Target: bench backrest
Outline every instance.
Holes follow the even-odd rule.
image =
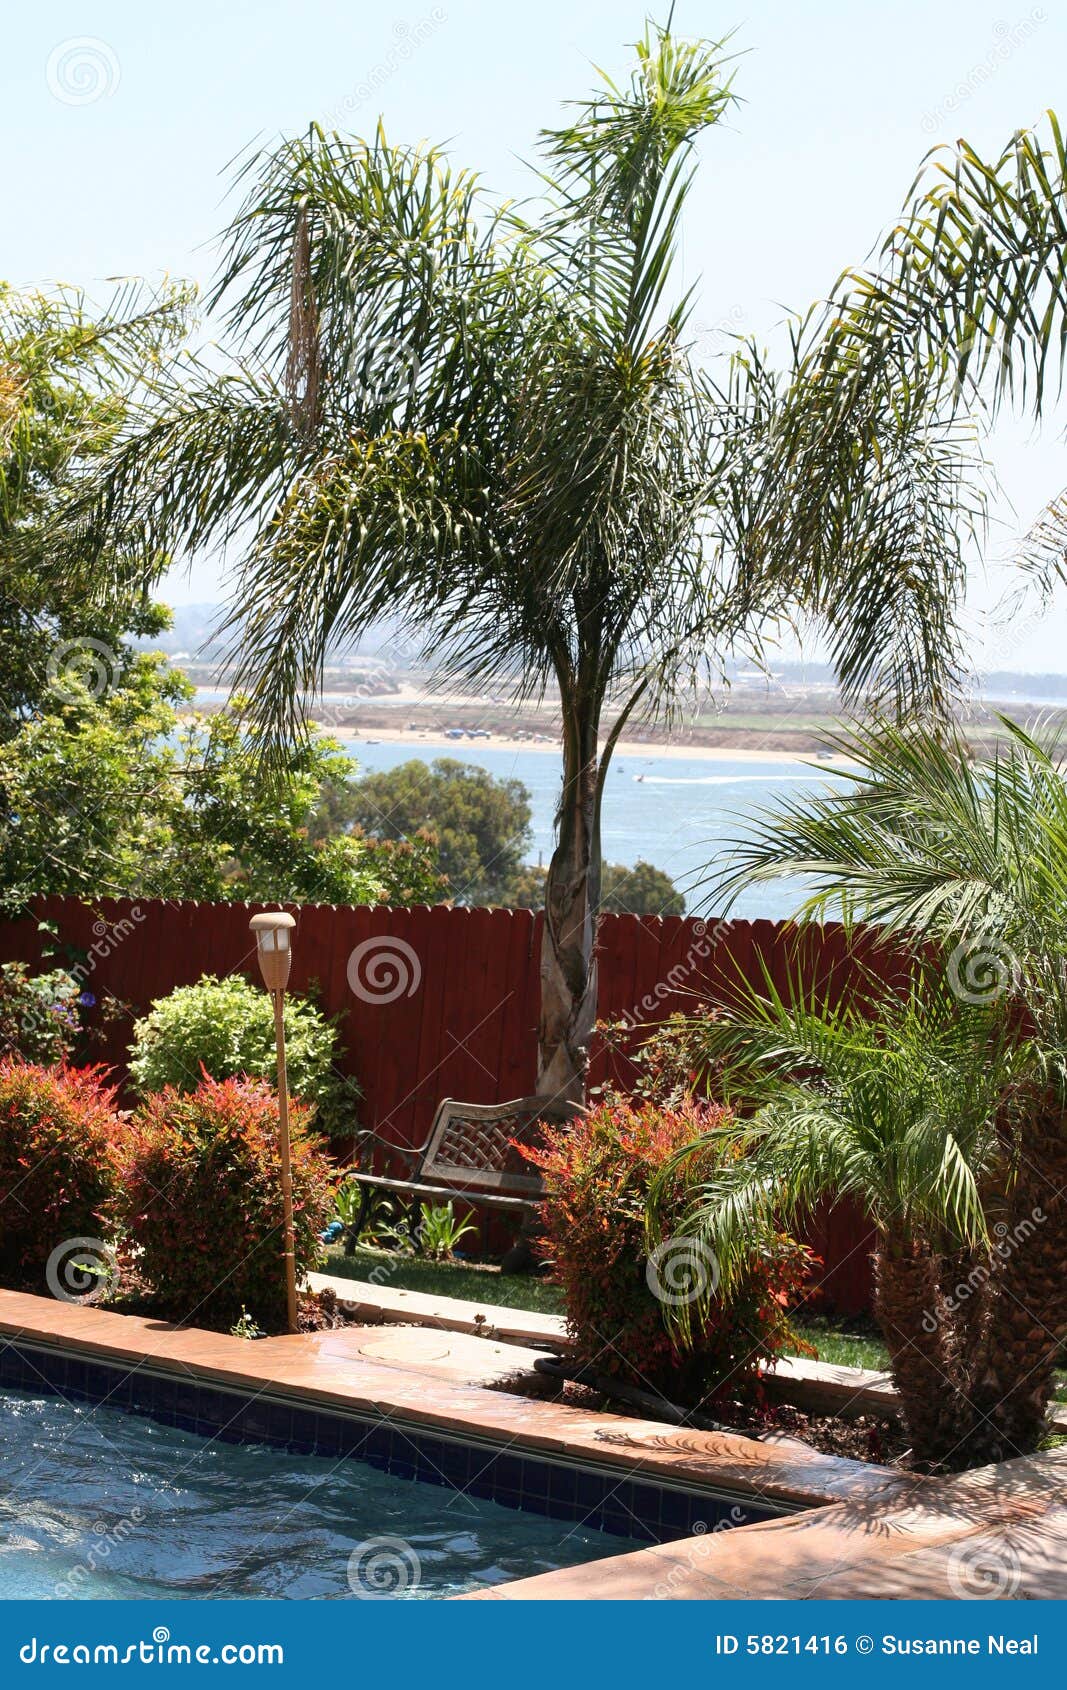
[[[522,1140],[544,1112],[544,1099],[526,1097],[495,1105],[472,1105],[445,1098],[437,1109],[422,1161],[414,1176],[429,1180],[437,1178],[453,1184],[469,1183],[473,1187],[524,1194],[541,1192],[541,1180],[533,1169],[521,1173],[514,1168],[513,1140]]]

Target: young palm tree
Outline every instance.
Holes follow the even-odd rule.
[[[599,894],[601,805],[612,750],[628,721],[672,712],[693,673],[737,642],[756,641],[761,620],[798,611],[830,620],[843,675],[853,694],[868,684],[902,702],[942,697],[952,665],[952,606],[961,589],[960,442],[933,417],[902,405],[891,380],[872,386],[859,450],[853,418],[833,443],[842,478],[820,501],[804,497],[799,473],[784,514],[774,415],[786,385],[745,354],[718,387],[700,373],[685,338],[691,296],[671,291],[677,240],[695,169],[695,143],[732,105],[722,44],[680,42],[668,29],[648,28],[629,83],[606,82],[565,127],[544,133],[533,208],[493,207],[471,174],[453,171],[441,153],[311,132],[247,163],[244,202],[226,234],[217,290],[237,360],[225,372],[193,360],[162,376],[155,401],[114,455],[99,499],[86,499],[90,533],[131,510],[174,549],[231,544],[240,554],[234,628],[239,676],[262,726],[279,737],[298,732],[328,650],[389,617],[420,639],[442,682],[537,695],[554,686],[562,713],[563,779],[546,892],[538,1092],[565,1106],[580,1099],[596,1003],[595,926]]]
[[[994,1219],[984,1194],[997,1178],[1004,1152],[997,1119],[1006,1092],[1028,1054],[1006,1037],[1002,1019],[985,1007],[959,1005],[943,983],[919,970],[903,998],[876,986],[835,1005],[797,983],[786,1000],[767,982],[765,994],[741,984],[726,1016],[704,1024],[700,1043],[726,1089],[756,1111],[744,1124],[740,1158],[699,1190],[687,1227],[715,1252],[720,1293],[743,1271],[755,1245],[826,1200],[847,1199],[859,1206],[875,1232],[876,1316],[883,1332],[916,1460],[939,1467],[971,1466],[984,1442],[972,1403],[975,1337],[982,1330],[994,1277]],[[683,1326],[688,1309],[674,1311]],[[962,1298],[952,1292],[965,1281]]]
[[[850,925],[860,919],[881,923],[887,944],[936,961],[961,1011],[960,1033],[970,1028],[964,1009],[993,1012],[1016,1042],[1011,1084],[995,1114],[1003,1166],[986,1199],[996,1207],[999,1230],[992,1295],[972,1339],[967,1395],[975,1417],[967,1448],[996,1455],[1035,1448],[1044,1426],[1053,1371],[1067,1334],[1067,986],[1067,797],[1060,743],[1052,736],[1042,743],[1004,719],[1005,741],[987,761],[976,763],[961,729],[877,724],[840,736],[835,743],[854,769],[821,797],[787,803],[755,820],[715,883],[727,900],[752,882],[800,875],[811,887],[799,913],[803,920],[838,914]],[[970,1059],[962,1041],[957,1044],[962,1073]]]

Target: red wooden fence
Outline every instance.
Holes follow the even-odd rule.
[[[314,983],[324,1010],[344,1013],[342,1068],[357,1075],[365,1092],[361,1118],[400,1144],[421,1143],[442,1096],[487,1103],[530,1092],[535,1082],[541,913],[500,909],[348,907],[291,905],[296,920],[292,988],[300,992]],[[648,1023],[722,994],[739,975],[761,982],[763,967],[783,992],[799,971],[807,985],[843,986],[858,961],[838,925],[806,930],[801,942],[790,924],[605,915],[599,929],[599,1012],[602,1018]],[[62,944],[82,953],[85,989],[99,998],[116,997],[138,1015],[156,998],[207,973],[244,972],[259,979],[247,921],[257,906],[140,900],[41,898],[26,918],[0,923],[0,960],[40,961],[44,944],[38,921],[55,926]],[[826,1302],[845,1314],[864,1309],[870,1299],[869,1234],[853,1213],[840,1207],[814,1224],[809,1240],[825,1263],[821,1277]],[[101,1057],[123,1071],[130,1019],[114,1021]]]

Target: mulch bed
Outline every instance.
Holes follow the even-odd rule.
[[[908,1440],[899,1423],[890,1418],[868,1414],[851,1418],[809,1414],[784,1402],[760,1406],[736,1401],[715,1404],[701,1413],[736,1430],[739,1434],[757,1438],[777,1436],[799,1440],[823,1453],[877,1464],[907,1466]],[[540,1374],[523,1373],[485,1387],[510,1394],[557,1402],[589,1412],[640,1417],[640,1411],[588,1386],[555,1380]]]

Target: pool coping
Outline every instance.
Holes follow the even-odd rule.
[[[438,1377],[395,1362],[379,1362],[346,1353],[345,1330],[247,1341],[232,1336],[0,1289],[0,1340],[45,1346],[137,1369],[147,1369],[281,1400],[320,1405],[325,1411],[377,1418],[546,1460],[570,1462],[722,1498],[747,1501],[779,1513],[820,1508],[850,1499],[886,1503],[927,1482],[884,1468],[831,1456],[793,1444],[762,1443],[738,1434],[704,1432],[631,1417],[607,1415]]]
[[[1063,1502],[1067,1460],[1061,1451],[977,1469],[952,1479],[933,1480],[895,1501],[853,1500],[783,1519],[745,1525],[726,1534],[721,1530],[471,1592],[451,1600],[580,1601],[629,1600],[771,1601],[780,1600],[1042,1600],[1067,1598],[1067,1506]]]

